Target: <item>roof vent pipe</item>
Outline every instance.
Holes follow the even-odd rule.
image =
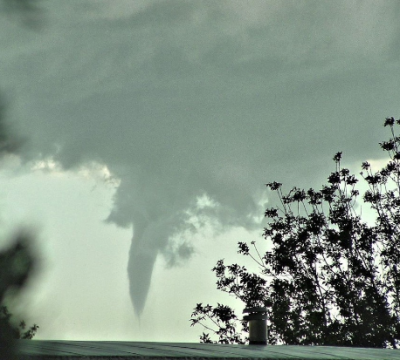
[[[266,307],[253,307],[249,308],[245,308],[242,313],[249,313],[243,317],[243,320],[249,322],[249,335],[250,345],[267,345],[267,322],[266,324],[267,317],[266,313],[267,309]]]

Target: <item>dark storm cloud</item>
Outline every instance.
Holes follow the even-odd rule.
[[[95,161],[105,165],[121,180],[108,221],[121,226],[134,226],[134,232],[128,268],[133,302],[137,315],[143,311],[156,256],[161,253],[171,265],[189,257],[195,246],[188,235],[179,237],[173,236],[192,228],[187,211],[217,220],[221,229],[236,225],[252,229],[260,226],[253,217],[262,214],[263,183],[276,179],[289,185],[311,186],[317,173],[329,169],[329,162],[334,152],[340,150],[357,160],[378,155],[376,130],[383,117],[398,114],[399,59],[391,47],[398,42],[400,32],[397,23],[399,12],[397,2],[249,1],[216,1],[74,2],[48,4],[48,27],[40,34],[29,34],[8,24],[8,30],[1,31],[2,49],[8,49],[0,58],[4,64],[1,76],[14,93],[19,105],[14,118],[22,135],[29,135],[31,141],[24,154],[26,159],[51,157],[67,168],[75,168]],[[203,208],[196,206],[196,198],[206,195],[218,206]]]

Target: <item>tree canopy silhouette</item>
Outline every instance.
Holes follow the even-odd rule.
[[[32,339],[35,335],[39,327],[35,324],[27,328],[25,321],[17,321],[9,311],[6,303],[12,296],[17,294],[26,283],[34,266],[35,261],[30,245],[32,237],[26,233],[21,232],[15,238],[11,246],[7,249],[0,250],[0,346],[2,358],[12,359],[16,358],[15,351],[15,339]],[[37,1],[31,0],[0,0],[0,15],[4,15],[8,17],[12,15],[17,15],[22,17],[22,24],[31,28],[37,28],[40,23],[40,12],[37,6]],[[3,93],[0,95],[0,157],[11,154],[17,154],[25,140],[16,134],[7,120],[5,114],[6,107]]]
[[[238,253],[252,257],[260,269],[259,273],[251,273],[246,267],[236,264],[226,265],[224,260],[219,260],[213,270],[217,278],[217,289],[233,295],[247,306],[264,306],[268,307],[269,329],[268,340],[270,344],[378,347],[398,348],[400,339],[400,181],[400,137],[395,134],[395,128],[400,122],[392,117],[385,120],[384,126],[389,127],[391,134],[388,141],[381,142],[380,146],[389,156],[387,163],[380,171],[373,172],[368,162],[362,163],[361,177],[368,185],[368,189],[361,198],[376,213],[375,225],[370,225],[357,213],[356,208],[360,195],[356,187],[358,179],[341,165],[342,152],[338,152],[333,158],[336,168],[328,177],[328,184],[318,191],[313,189],[305,190],[295,187],[286,194],[282,193],[282,184],[277,182],[266,183],[267,188],[276,193],[281,205],[266,209],[265,216],[268,220],[263,236],[272,243],[271,249],[262,255],[254,243],[238,242]],[[214,306],[198,303],[192,314],[191,325],[201,324],[206,330],[200,337],[201,342],[244,343],[248,341],[246,325],[230,307],[220,304]]]
[[[8,359],[15,359],[15,340],[20,339],[32,339],[35,335],[39,327],[35,324],[27,328],[25,321],[17,320],[8,310],[7,304],[13,301],[15,297],[26,284],[35,265],[35,262],[31,247],[32,237],[26,233],[21,233],[15,237],[12,244],[9,248],[0,250],[0,344],[1,354]]]

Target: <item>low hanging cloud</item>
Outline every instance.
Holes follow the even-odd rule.
[[[33,33],[5,21],[0,24],[1,74],[2,86],[16,97],[12,120],[21,135],[30,139],[22,154],[24,161],[50,159],[66,169],[77,169],[92,163],[102,164],[118,181],[113,207],[107,221],[123,227],[134,227],[128,267],[131,297],[137,316],[143,312],[156,258],[162,254],[170,266],[189,258],[195,249],[190,236],[202,228],[193,224],[193,219],[213,220],[222,231],[233,226],[242,226],[250,230],[261,227],[257,218],[263,211],[264,182],[275,180],[307,186],[313,183],[315,175],[339,149],[359,160],[369,150],[376,155],[376,122],[399,109],[392,95],[399,82],[399,2],[380,2],[240,1],[103,1],[75,1],[46,3],[46,24],[40,32]],[[199,206],[199,199],[207,199],[213,206]]]

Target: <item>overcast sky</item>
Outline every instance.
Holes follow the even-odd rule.
[[[28,139],[19,157],[3,160],[0,174],[1,218],[4,234],[23,222],[36,228],[42,263],[41,270],[26,295],[25,305],[31,319],[41,325],[37,339],[87,339],[197,341],[202,329],[189,328],[190,313],[196,302],[232,301],[215,290],[211,267],[223,256],[227,262],[236,261],[236,241],[250,239],[263,243],[261,218],[268,199],[264,183],[277,180],[286,186],[319,187],[334,168],[332,156],[342,150],[345,164],[358,174],[362,160],[380,160],[383,154],[377,143],[389,136],[382,126],[385,116],[399,117],[400,49],[399,1],[277,1],[81,0],[39,1],[44,21],[38,30],[27,29],[16,17],[0,14],[0,87],[7,101],[7,119],[17,134]]]

